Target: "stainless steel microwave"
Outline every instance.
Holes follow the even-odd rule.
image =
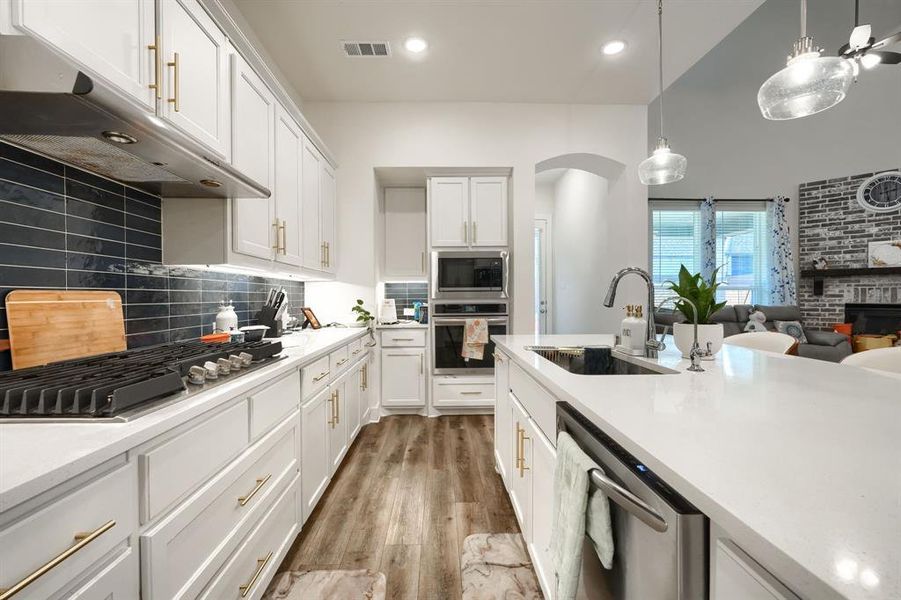
[[[509,253],[505,251],[434,251],[431,256],[431,297],[436,300],[447,299],[464,300],[505,299],[509,298],[508,290],[509,272]]]

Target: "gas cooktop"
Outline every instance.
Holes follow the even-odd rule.
[[[54,363],[0,374],[0,423],[63,420],[122,422],[140,415],[244,374],[280,359],[281,342],[275,341],[208,343],[193,341],[168,344]]]

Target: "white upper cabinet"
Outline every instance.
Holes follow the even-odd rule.
[[[424,188],[386,188],[384,199],[385,227],[385,261],[383,275],[388,278],[426,278],[426,200]]]
[[[494,247],[507,245],[507,177],[432,177],[430,181],[429,215],[431,242],[431,247]]]
[[[473,177],[470,181],[470,241],[472,246],[507,246],[507,177]]]
[[[303,227],[302,236],[302,259],[303,267],[316,270],[325,269],[325,252],[320,235],[320,173],[324,159],[318,150],[309,140],[305,140],[302,155],[302,223]]]
[[[276,116],[275,138],[276,142],[275,181],[274,191],[275,205],[276,261],[295,266],[300,266],[302,261],[301,234],[301,214],[302,210],[301,197],[301,166],[304,138],[300,128],[284,108],[279,105]]]
[[[232,53],[231,59],[232,156],[234,166],[261,184],[273,191],[276,173],[275,114],[276,101],[269,89],[249,66],[237,53]],[[234,198],[233,205],[234,250],[239,253],[270,260],[280,238],[276,225],[272,198]]]
[[[52,46],[95,76],[100,78],[151,111],[155,108],[157,92],[151,87],[156,83],[155,60],[155,25],[154,0],[79,0],[16,0],[13,4],[13,25]]]
[[[159,0],[159,27],[162,41],[161,54],[163,78],[163,96],[160,107],[161,115],[176,126],[202,143],[226,160],[230,158],[230,135],[228,44],[225,36],[196,0]]]
[[[461,247],[469,245],[469,179],[465,177],[436,177],[430,179],[430,190],[429,211],[431,242],[432,247]]]
[[[325,259],[324,272],[335,273],[337,267],[336,220],[337,198],[336,179],[334,171],[330,165],[323,160],[321,164],[320,179],[320,205],[321,217],[320,232],[325,252]]]

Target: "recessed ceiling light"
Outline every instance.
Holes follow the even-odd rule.
[[[424,39],[417,37],[411,37],[405,40],[404,45],[407,51],[414,53],[420,53],[428,48],[428,43]]]
[[[621,40],[614,40],[605,44],[602,49],[603,54],[608,55],[615,55],[621,53],[626,47],[626,43]]]

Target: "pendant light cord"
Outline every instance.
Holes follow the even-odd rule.
[[[807,0],[801,0],[801,38],[807,37]]]
[[[658,73],[659,95],[660,123],[660,137],[664,139],[663,104],[663,29],[662,22],[663,0],[658,0]]]

